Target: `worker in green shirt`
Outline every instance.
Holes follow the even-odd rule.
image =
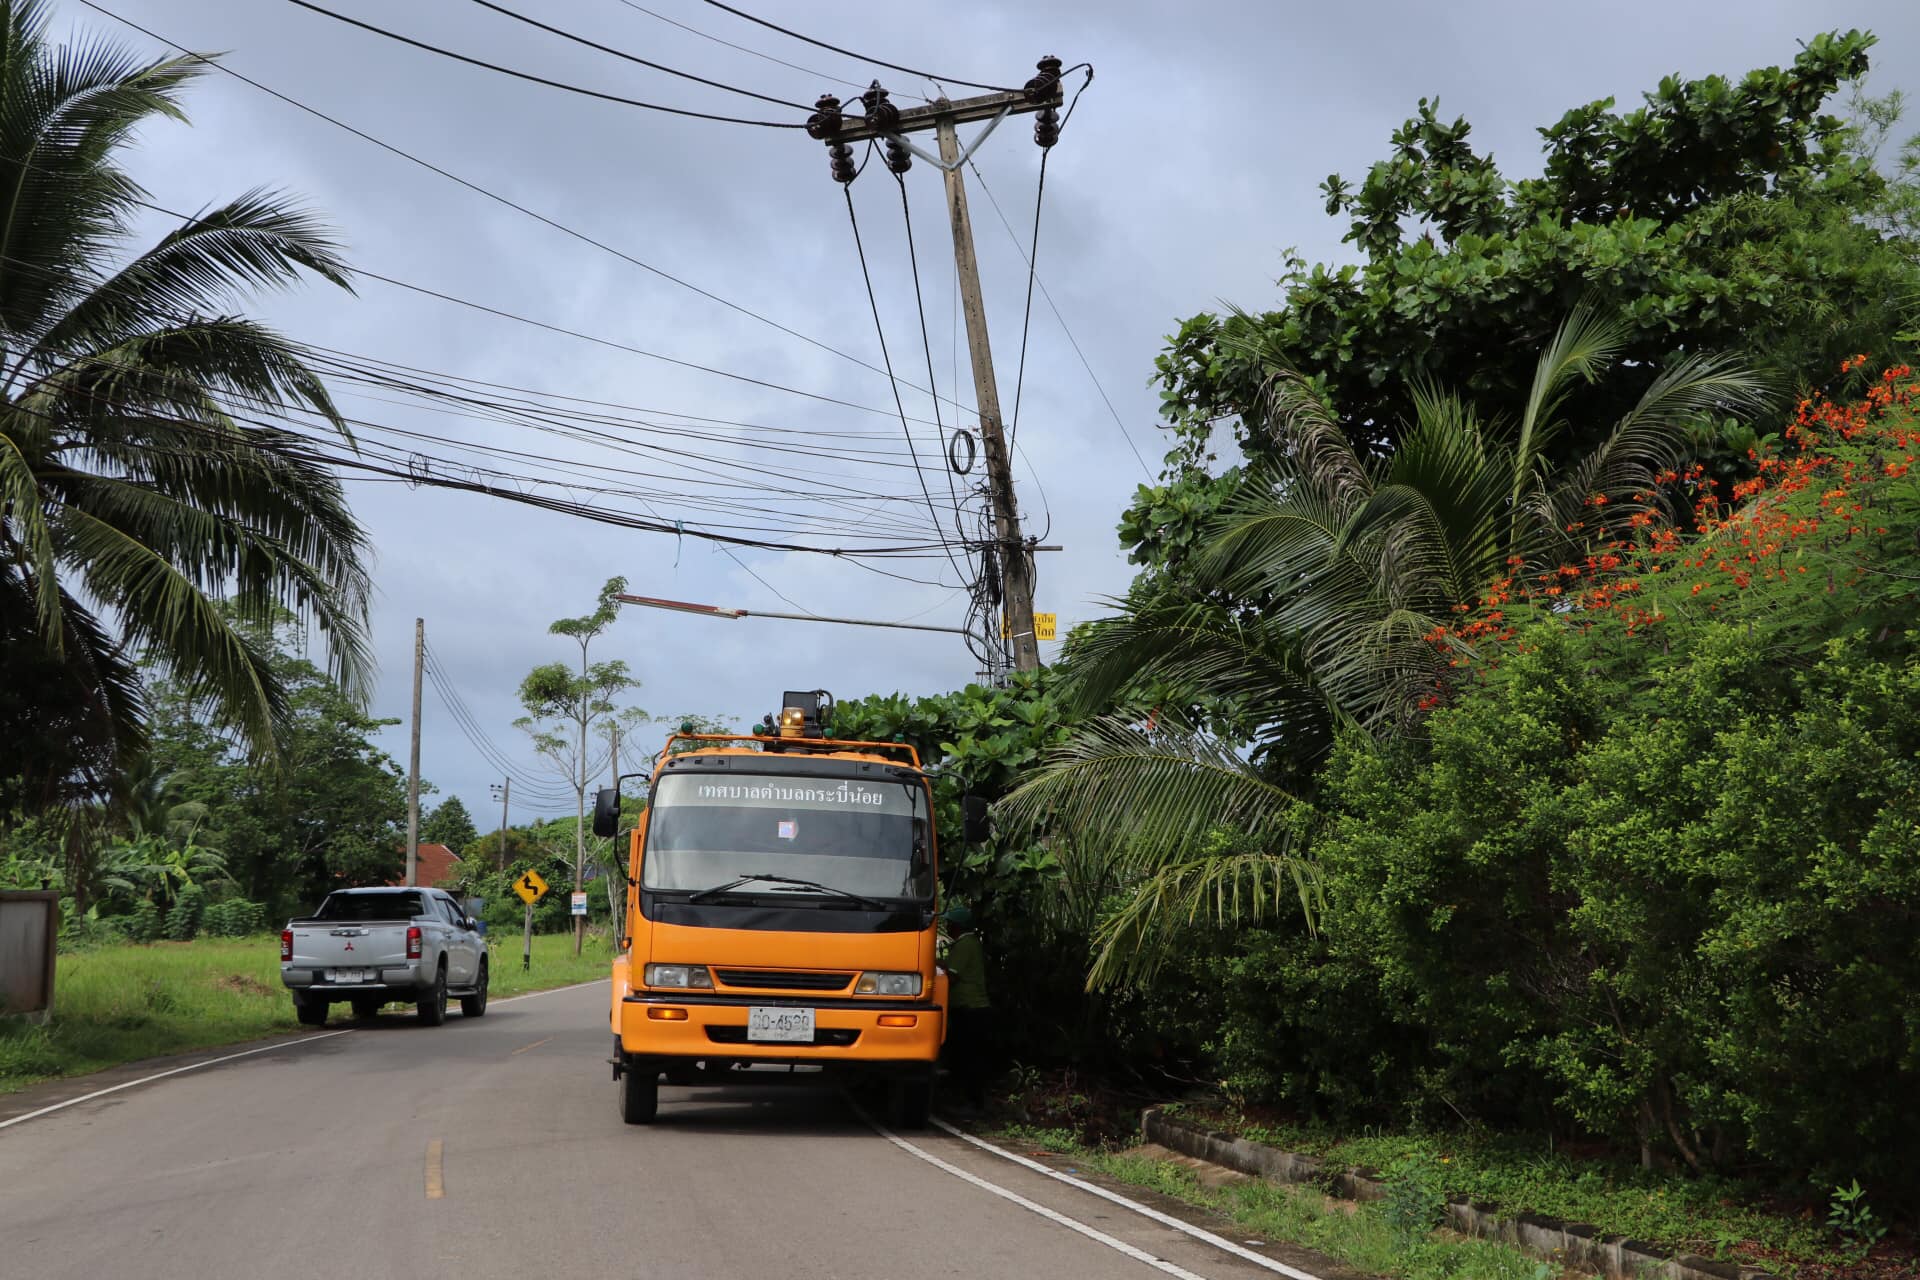
[[[969,1103],[977,1107],[983,1102],[991,1049],[992,1013],[987,984],[984,951],[970,908],[956,903],[943,914],[949,938],[944,964],[949,976],[948,1001],[948,1034],[944,1051],[957,1084],[963,1089]]]

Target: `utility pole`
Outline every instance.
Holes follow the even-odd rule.
[[[507,865],[507,834],[511,779],[508,775],[501,786],[489,788],[499,793],[502,806],[502,815],[497,860],[497,870],[504,871]]]
[[[617,898],[615,880],[621,880],[624,884],[624,875],[615,877],[610,866],[605,879],[613,935],[616,940],[624,936],[622,912],[623,903]],[[610,773],[611,785],[617,790],[620,784],[619,753],[621,737],[620,723],[616,719],[610,726]],[[618,861],[619,852],[617,821],[610,863]]]
[[[424,661],[424,620],[417,617],[412,688],[412,718],[408,791],[408,807],[406,883],[409,887],[417,886],[417,852],[418,848],[422,681]]]
[[[821,96],[806,127],[810,135],[828,143],[835,180],[850,184],[855,174],[850,144],[871,139],[887,140],[887,167],[898,175],[911,165],[909,151],[943,170],[987,473],[987,494],[994,516],[995,542],[990,552],[999,567],[1014,670],[1034,671],[1039,665],[1034,619],[1035,566],[1032,550],[1022,534],[1009,453],[1005,440],[962,170],[975,147],[1009,114],[1039,113],[1034,140],[1048,148],[1058,140],[1062,61],[1050,56],[1037,63],[1039,73],[1021,91],[993,93],[954,101],[941,97],[923,107],[902,110],[893,105],[877,82],[863,97],[865,116],[844,117],[837,97]],[[906,141],[906,134],[934,129],[940,153],[937,158]],[[955,128],[961,123],[989,122],[970,148],[962,151]]]

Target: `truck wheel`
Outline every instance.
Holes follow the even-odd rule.
[[[488,997],[489,974],[487,962],[483,960],[480,966],[477,983],[474,993],[460,997],[460,1005],[463,1018],[478,1018],[485,1014]]]
[[[384,1002],[374,997],[358,997],[352,1000],[351,1005],[354,1017],[361,1021],[370,1021],[376,1016]]]
[[[433,985],[417,1002],[417,1017],[422,1026],[439,1026],[445,1021],[448,999],[446,970],[443,963],[437,970]]]
[[[650,1124],[656,1119],[658,1108],[658,1070],[653,1068],[637,1069],[630,1064],[622,1073],[620,1081],[620,1110],[622,1119],[629,1125]]]
[[[298,1022],[302,1025],[315,1027],[324,1026],[327,1018],[329,1006],[326,1001],[296,994],[292,997]]]
[[[906,1130],[919,1130],[927,1127],[931,1108],[932,1082],[924,1077],[894,1080],[889,1089],[889,1117],[895,1128]]]

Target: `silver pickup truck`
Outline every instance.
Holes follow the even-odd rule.
[[[327,896],[314,916],[291,920],[281,934],[282,981],[291,992],[298,1020],[306,1026],[324,1026],[332,1002],[349,1003],[357,1018],[370,1019],[388,1002],[413,1003],[422,1025],[440,1025],[445,1019],[449,995],[458,998],[464,1017],[481,1017],[486,1010],[489,978],[486,943],[478,925],[447,891],[429,888],[378,887],[335,891]]]

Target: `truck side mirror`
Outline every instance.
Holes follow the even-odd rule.
[[[611,838],[617,834],[619,822],[620,796],[617,788],[603,788],[596,792],[591,828],[594,835],[605,838]]]
[[[970,844],[983,843],[991,837],[990,804],[983,798],[969,794],[963,796],[961,800],[963,815],[963,833],[965,841]]]

